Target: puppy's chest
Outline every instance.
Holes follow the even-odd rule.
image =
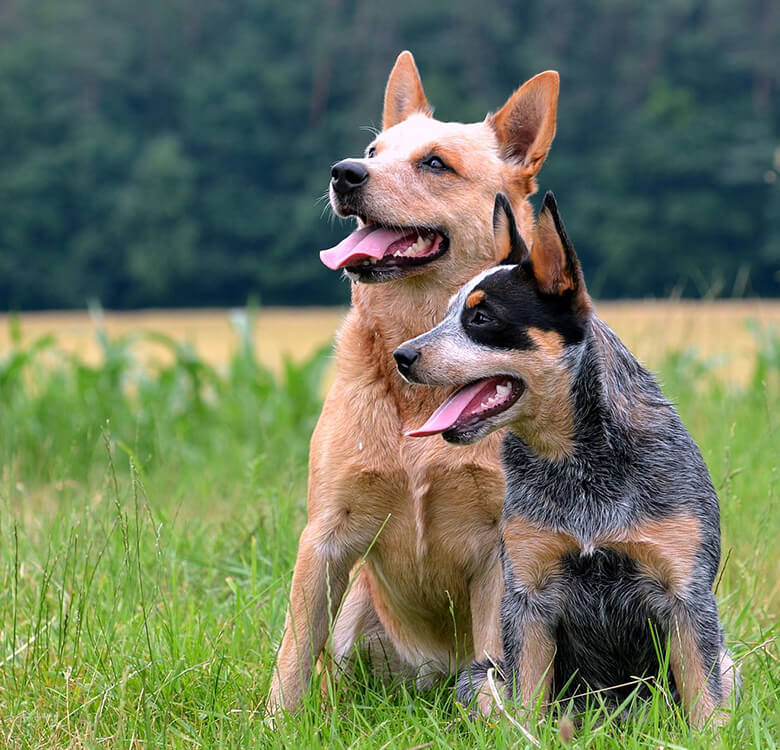
[[[570,538],[577,550],[583,554],[590,554],[597,548],[622,537],[626,528],[635,524],[637,515],[635,502],[631,492],[620,486],[605,488],[599,483],[595,486],[583,476],[572,481],[568,478],[553,478],[531,474],[523,477],[514,472],[509,474],[503,516],[505,524],[519,518],[533,526],[551,533],[560,534]]]

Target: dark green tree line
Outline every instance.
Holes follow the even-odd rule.
[[[323,196],[331,162],[361,152],[370,135],[360,128],[379,124],[383,83],[400,48],[414,51],[429,98],[442,119],[473,120],[498,107],[519,83],[542,69],[557,68],[562,78],[558,133],[540,185],[555,191],[597,296],[778,294],[780,290],[780,164],[778,86],[780,82],[780,6],[771,0],[592,0],[513,3],[509,0],[397,0],[393,3],[324,0],[296,3],[285,0],[67,0],[8,0],[0,6],[0,308],[81,307],[91,297],[110,307],[241,304],[251,294],[270,304],[334,303],[346,300],[346,286],[319,265],[316,252],[347,232],[345,224],[328,221]]]

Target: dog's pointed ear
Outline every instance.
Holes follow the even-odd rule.
[[[493,229],[496,252],[495,254],[497,265],[521,264],[529,261],[530,253],[517,228],[515,217],[508,197],[503,193],[498,193],[495,200],[493,215]]]
[[[385,91],[382,128],[386,130],[404,120],[413,113],[420,112],[430,116],[432,112],[423,89],[421,79],[411,52],[405,50],[400,53],[390,74]]]
[[[546,294],[562,296],[567,294],[575,301],[575,307],[584,311],[591,307],[579,260],[566,232],[558,211],[557,203],[552,192],[547,192],[544,198],[542,209],[537,219],[531,253],[531,262],[534,278],[540,291]]]
[[[532,78],[515,91],[499,111],[488,116],[488,121],[494,129],[498,138],[502,156],[507,161],[523,167],[533,176],[538,172],[545,160],[555,134],[559,88],[559,74],[555,71],[545,71]]]

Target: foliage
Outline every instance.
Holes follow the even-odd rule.
[[[282,0],[127,2],[120,0],[10,0],[0,12],[0,299],[6,309],[79,307],[93,297],[110,307],[240,304],[255,294],[268,303],[331,303],[345,300],[346,290],[317,261],[316,253],[347,230],[327,225],[320,215],[331,162],[361,153],[369,136],[359,127],[379,124],[382,89],[396,53],[406,46],[415,52],[429,96],[441,118],[471,121],[498,107],[518,84],[540,70],[556,67],[563,74],[558,134],[541,185],[556,191],[597,296],[778,294],[780,260],[780,208],[778,162],[780,13],[770,0],[661,0],[595,0],[512,3],[507,0],[361,3],[327,0],[293,3]]]
[[[323,704],[315,686],[302,713],[272,728],[263,721],[262,707],[282,626],[298,536],[304,521],[307,442],[317,414],[325,352],[275,375],[259,365],[250,334],[251,315],[236,315],[237,350],[226,370],[211,368],[192,350],[158,334],[154,338],[169,345],[170,362],[146,368],[135,358],[133,339],[110,340],[99,330],[104,359],[98,367],[61,354],[51,338],[15,348],[0,361],[0,736],[5,747],[47,747],[474,747],[521,746],[521,737],[508,721],[472,722],[452,699],[451,684],[423,694],[401,685],[383,686],[361,669],[328,691]],[[676,400],[708,463],[721,498],[725,565],[717,593],[729,641],[743,668],[743,699],[726,728],[697,735],[667,703],[662,684],[645,712],[621,722],[597,708],[584,715],[571,744],[577,747],[776,747],[780,674],[774,642],[777,611],[777,485],[778,341],[764,329],[755,377],[743,390],[723,385],[693,353],[674,354],[661,369],[667,395]],[[531,726],[544,748],[563,745],[556,716]]]

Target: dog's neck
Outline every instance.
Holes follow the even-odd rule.
[[[526,447],[530,456],[539,459],[556,461],[560,466],[570,462],[581,468],[583,463],[595,465],[604,460],[620,463],[628,458],[623,454],[642,439],[638,436],[669,417],[669,406],[653,376],[642,367],[611,329],[593,313],[583,342],[569,352],[571,427],[566,445],[554,438],[561,435],[560,426],[553,421],[560,418],[560,409],[549,410],[550,416],[535,423],[532,430],[526,425],[514,425],[509,429]]]
[[[444,317],[450,298],[462,284],[482,269],[478,268],[463,268],[462,277],[446,283],[421,276],[380,284],[352,283],[352,307],[342,336],[350,341],[350,347],[339,348],[339,365],[346,380],[356,383],[355,379],[380,385],[382,390],[395,404],[404,429],[419,426],[446,397],[453,388],[432,388],[410,385],[402,379],[396,368],[393,353],[402,343],[430,329]]]

